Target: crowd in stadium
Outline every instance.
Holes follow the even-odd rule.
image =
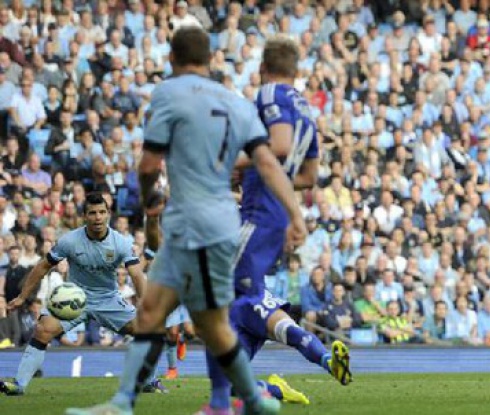
[[[317,123],[322,154],[318,185],[313,190],[299,192],[309,232],[306,243],[267,275],[269,290],[292,303],[292,315],[316,330],[325,328],[362,342],[490,344],[490,0],[388,0],[258,1],[217,1],[99,0],[13,0],[0,7],[0,349],[26,343],[38,314],[52,288],[66,278],[68,271],[65,260],[53,269],[25,310],[8,313],[5,305],[16,296],[29,269],[51,249],[60,235],[83,224],[82,208],[86,192],[102,191],[113,209],[112,223],[117,230],[133,238],[135,251],[144,258],[145,244],[136,169],[142,153],[143,133],[153,87],[171,74],[168,57],[171,34],[183,25],[203,26],[210,34],[213,48],[212,77],[253,102],[261,84],[259,64],[264,41],[271,35],[281,33],[297,40],[301,58],[295,86],[308,100]],[[118,345],[126,341],[92,323],[58,339],[62,345]],[[119,286],[129,302],[135,297],[124,269],[119,270]],[[167,181],[163,175],[159,185],[166,190]]]

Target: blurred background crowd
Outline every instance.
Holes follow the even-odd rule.
[[[134,239],[135,251],[144,256],[145,241],[138,201],[137,167],[142,151],[143,132],[152,89],[172,72],[168,62],[169,42],[175,30],[184,25],[199,25],[209,32],[212,46],[211,77],[253,102],[261,85],[259,69],[263,45],[269,36],[281,33],[297,41],[301,60],[294,86],[307,98],[318,125],[321,155],[318,185],[312,190],[299,193],[309,232],[305,245],[279,262],[266,278],[270,291],[292,303],[292,315],[315,331],[350,337],[354,343],[413,343],[490,345],[490,0],[278,0],[274,1],[128,0],[12,0],[0,6],[0,347],[20,346],[28,340],[34,322],[51,289],[67,277],[67,264],[61,263],[43,281],[37,294],[23,312],[7,313],[6,303],[17,295],[27,273],[64,232],[83,224],[82,208],[86,191],[103,191],[113,210],[112,225]],[[90,323],[58,340],[63,345],[117,345],[125,340]],[[135,297],[124,269],[119,270],[119,286],[130,302]],[[167,188],[165,174],[159,184]]]

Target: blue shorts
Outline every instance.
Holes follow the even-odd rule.
[[[233,281],[233,260],[236,256],[238,245],[237,241],[228,240],[213,245],[194,250],[177,247],[164,243],[159,249],[149,271],[149,279],[153,282],[174,289],[178,292],[181,304],[185,305],[190,312],[221,308],[229,305],[234,300]]]
[[[180,305],[168,316],[165,325],[166,329],[175,326],[179,326],[180,324],[187,323],[191,321],[188,310],[185,306]]]
[[[238,295],[261,295],[265,289],[264,276],[271,270],[283,253],[285,241],[285,229],[278,227],[260,227],[247,222],[242,227],[242,238],[235,273],[235,288]]]
[[[270,316],[279,309],[288,312],[290,304],[282,299],[276,298],[268,291],[264,290],[262,294],[253,297],[243,296],[237,299],[230,308],[230,318],[232,325],[237,332],[240,341],[252,360],[255,355],[262,347],[265,341],[269,339],[267,327],[267,322]]]
[[[115,332],[119,332],[130,322],[136,318],[136,309],[133,304],[128,303],[121,295],[117,295],[110,297],[101,297],[99,301],[92,301],[88,302],[84,311],[78,318],[69,321],[63,320],[59,320],[65,334],[80,324],[92,319],[96,321],[102,326]],[[43,310],[40,315],[50,315],[49,311]]]

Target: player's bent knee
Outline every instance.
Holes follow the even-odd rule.
[[[274,340],[275,340],[282,343],[286,345],[288,344],[288,339],[287,332],[290,327],[298,327],[298,325],[290,318],[288,317],[278,322],[277,322],[274,328]]]
[[[38,322],[35,328],[34,333],[34,338],[42,342],[47,344],[54,338],[63,333],[63,329],[59,321],[55,318],[51,316],[43,316]]]

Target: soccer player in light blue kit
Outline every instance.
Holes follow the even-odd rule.
[[[102,326],[122,334],[133,334],[135,325],[136,310],[119,295],[118,291],[116,270],[123,262],[131,276],[138,298],[143,294],[145,287],[145,278],[138,258],[133,254],[132,241],[108,226],[109,216],[108,204],[100,193],[92,193],[87,196],[84,208],[85,226],[69,232],[62,236],[46,257],[35,266],[26,279],[19,296],[7,304],[10,310],[21,307],[52,267],[66,258],[69,265],[69,280],[82,288],[86,294],[87,302],[86,309],[79,318],[69,321],[61,321],[46,312],[42,315],[37,324],[32,338],[23,355],[14,381],[0,381],[0,391],[7,395],[22,395],[36,372],[41,367],[44,360],[46,347],[53,338],[67,332],[89,318],[93,318]],[[162,392],[166,390],[157,379],[146,385],[148,392]]]
[[[335,341],[332,345],[332,353],[328,352],[320,340],[313,334],[298,326],[287,313],[290,304],[281,299],[275,298],[265,288],[265,275],[282,255],[288,223],[288,216],[278,201],[265,185],[257,171],[248,160],[242,158],[237,164],[237,168],[244,169],[242,184],[243,193],[241,210],[243,240],[235,271],[235,287],[237,298],[230,308],[230,320],[237,331],[242,345],[252,360],[268,338],[295,348],[307,359],[325,369],[341,383],[347,385],[351,380],[348,349],[341,341]],[[297,190],[315,186],[318,168],[318,146],[315,123],[310,114],[308,103],[293,87],[299,56],[296,44],[288,38],[278,36],[267,41],[264,48],[261,72],[263,85],[258,94],[257,105],[261,119],[268,129],[270,146]],[[213,358],[207,355],[212,381],[211,404],[196,415],[230,415],[230,387]],[[310,403],[305,396],[292,388],[275,374],[263,386],[278,399],[299,403]]]
[[[302,244],[307,231],[292,186],[266,143],[266,132],[254,106],[209,78],[210,47],[208,34],[198,27],[184,27],[175,32],[171,42],[172,49],[169,59],[172,64],[174,76],[158,85],[153,92],[151,106],[153,112],[145,132],[144,153],[139,168],[142,198],[145,207],[152,198],[152,190],[159,174],[162,158],[165,156],[171,194],[163,215],[162,225],[164,240],[157,253],[149,273],[148,287],[138,310],[137,331],[134,342],[130,345],[119,390],[110,403],[86,409],[67,409],[67,415],[93,415],[97,414],[130,415],[141,385],[156,363],[164,343],[162,336],[154,334],[174,308],[181,302],[188,308],[198,333],[243,401],[245,415],[271,415],[279,413],[280,405],[277,400],[263,397],[255,382],[248,356],[242,349],[228,319],[228,306],[234,298],[232,267],[239,243],[240,217],[231,189],[231,175],[239,152],[243,149],[250,156],[262,177],[285,207],[291,222],[288,234],[288,244]]]

